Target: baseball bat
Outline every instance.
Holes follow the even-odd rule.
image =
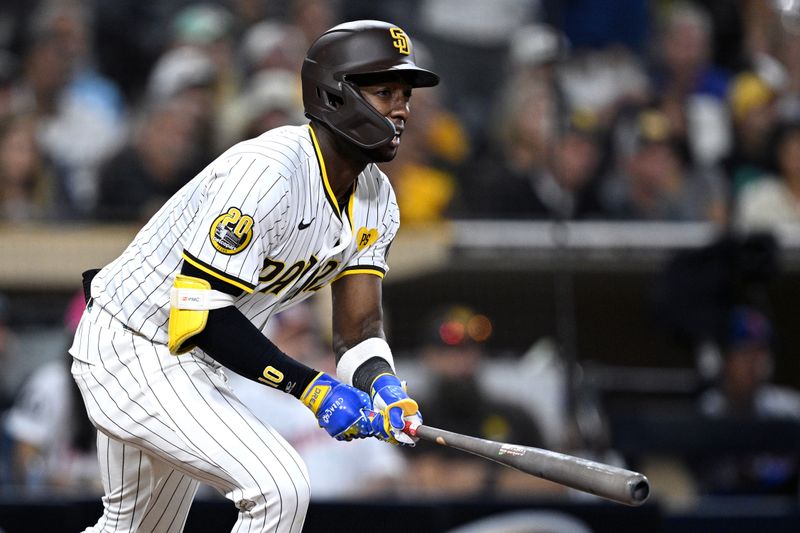
[[[565,454],[538,448],[498,442],[460,434],[425,425],[420,425],[415,428],[406,427],[405,432],[412,436],[464,451],[538,477],[630,506],[642,505],[648,498],[650,491],[649,480],[643,475],[633,471]]]

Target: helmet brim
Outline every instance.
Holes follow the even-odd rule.
[[[386,76],[398,75],[411,84],[412,88],[431,87],[438,85],[440,80],[439,76],[433,72],[416,66],[411,64],[401,63],[400,64],[387,68],[372,71],[368,70],[363,72],[352,73],[345,76],[347,80],[357,84],[373,83],[372,82]]]

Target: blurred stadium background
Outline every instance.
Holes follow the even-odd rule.
[[[445,532],[644,531],[797,531],[800,460],[800,329],[796,324],[800,274],[800,2],[793,0],[394,0],[222,0],[200,3],[181,0],[3,0],[0,10],[0,405],[0,532],[80,531],[101,512],[96,474],[91,467],[91,438],[62,375],[81,272],[114,259],[162,202],[229,145],[277,125],[303,123],[298,74],[309,39],[340,21],[367,18],[393,21],[413,36],[419,62],[442,74],[443,86],[412,98],[412,119],[397,160],[385,166],[395,186],[403,217],[384,291],[390,338],[404,376],[432,408],[465,398],[445,387],[447,368],[474,357],[469,373],[489,410],[428,421],[489,438],[505,437],[627,466],[649,475],[654,491],[645,507],[630,509],[556,487],[505,478],[465,458],[440,457],[425,444],[391,458],[397,470],[369,480],[369,490],[313,495],[307,531],[354,531],[378,519],[383,531]],[[235,510],[212,492],[200,493],[186,531],[227,531]],[[325,337],[329,300],[323,292],[311,310],[314,334]],[[511,413],[519,411],[536,427],[527,434]],[[298,317],[276,323],[274,335],[287,334]]]

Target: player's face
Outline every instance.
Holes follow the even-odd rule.
[[[384,116],[391,120],[395,126],[397,133],[390,143],[369,151],[371,159],[376,162],[382,162],[391,161],[395,156],[400,145],[403,132],[410,113],[410,101],[412,90],[412,85],[398,78],[380,82],[370,85],[360,86],[360,90],[365,100]]]

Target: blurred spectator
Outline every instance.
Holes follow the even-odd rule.
[[[100,219],[110,221],[145,221],[173,194],[192,178],[200,168],[195,142],[195,127],[192,114],[192,103],[180,98],[174,98],[155,104],[144,111],[135,127],[130,142],[101,169],[99,197],[95,215]]]
[[[207,91],[212,87],[216,77],[216,68],[213,62],[206,53],[192,46],[183,46],[166,51],[154,65],[148,83],[148,90],[147,101],[154,102],[161,102],[184,93],[200,92],[199,88]],[[207,97],[201,103],[207,107],[211,103]]]
[[[69,370],[72,360],[65,350],[63,355],[39,367],[28,377],[3,421],[3,429],[12,442],[11,455],[11,483],[25,491],[43,491],[76,492],[84,496],[88,492],[101,492],[95,445],[96,432],[87,417],[76,385]],[[71,300],[65,314],[64,326],[66,335],[71,342],[86,303],[82,291]]]
[[[564,132],[560,132],[556,92],[552,86],[541,83],[531,83],[524,92],[515,94],[499,119],[498,143],[495,149],[478,161],[470,174],[467,194],[468,204],[472,214],[489,217],[545,219],[575,219],[598,215],[600,207],[597,195],[598,179],[602,158],[600,143],[602,139],[598,130],[596,116],[590,113],[574,113]]]
[[[284,70],[277,69],[256,73],[248,82],[243,92],[227,109],[220,124],[221,136],[226,144],[231,145],[239,141],[255,137],[271,129],[284,125],[297,125],[308,122],[304,115],[299,80],[296,75]]]
[[[728,98],[732,119],[734,144],[732,152],[724,161],[725,170],[731,181],[733,196],[747,184],[762,177],[770,166],[770,140],[778,118],[776,107],[777,91],[755,72],[744,72],[736,77],[732,83]]]
[[[735,221],[742,227],[767,229],[779,223],[796,222],[800,221],[800,122],[781,124],[770,144],[774,152],[774,162],[776,175],[765,175],[760,179],[751,182],[741,189],[736,199]]]
[[[619,173],[606,184],[604,194],[608,212],[616,218],[670,221],[710,221],[723,224],[727,217],[727,192],[723,176],[713,168],[693,167],[672,127],[672,123],[665,114],[653,109],[641,111],[636,117],[632,145],[620,154]]]
[[[553,2],[545,3],[549,20],[556,21],[577,49],[602,49],[611,46],[621,46],[640,54],[644,54],[650,38],[650,11],[652,2],[645,0],[615,0],[612,9],[605,0],[583,0],[579,2]]]
[[[232,14],[222,6],[209,3],[199,3],[186,6],[173,17],[172,23],[173,29],[172,48],[191,47],[197,48],[213,65],[213,75],[210,83],[211,95],[211,120],[218,120],[222,111],[239,93],[242,82],[242,74],[235,60],[235,44],[233,40],[234,19]],[[218,137],[213,140],[215,144],[214,152],[229,148]]]
[[[184,7],[175,14],[172,20],[172,48],[177,48],[183,46],[193,46],[201,48],[212,60],[218,70],[230,67],[231,43],[229,38],[233,24],[233,15],[223,7],[213,3],[193,3]]]
[[[564,60],[568,55],[569,44],[565,37],[556,29],[546,24],[528,24],[517,29],[510,37],[508,57],[508,81],[503,84],[508,87],[515,87],[521,84],[528,84],[533,81],[538,81],[548,83],[555,83],[556,78],[558,61]],[[512,90],[506,89],[505,94],[511,94]]]
[[[216,152],[215,144],[217,140],[216,123],[222,108],[218,108],[214,90],[219,74],[213,61],[204,50],[191,46],[183,46],[168,50],[158,60],[152,70],[148,82],[147,100],[143,104],[157,106],[168,101],[179,101],[191,125],[193,151],[199,169],[212,160],[212,154]]]
[[[42,3],[33,22],[33,34],[52,33],[64,52],[71,70],[69,83],[67,90],[75,99],[85,103],[98,113],[105,115],[107,120],[124,120],[125,106],[121,93],[115,84],[98,72],[94,63],[92,32],[93,13],[87,4],[79,0],[48,0]]]
[[[486,354],[483,345],[492,333],[492,325],[488,318],[462,306],[454,306],[435,313],[423,335],[423,343],[418,353],[430,381],[427,394],[420,394],[419,402],[425,423],[453,431],[488,439],[530,446],[542,446],[543,440],[537,425],[521,406],[500,401],[481,385],[479,379]],[[458,451],[428,443],[421,442],[413,455],[411,469],[417,491],[453,496],[486,496],[530,490],[558,490],[548,483],[487,461],[475,458]]]
[[[340,4],[341,0],[291,0],[289,4],[288,22],[300,30],[306,41],[306,48],[320,35],[338,23],[345,21],[340,20]]]
[[[495,121],[493,145],[469,174],[467,199],[472,214],[488,216],[504,216],[505,207],[503,195],[495,200],[493,190],[502,191],[507,187],[504,182],[520,183],[520,187],[536,188],[536,178],[545,166],[551,144],[556,134],[557,114],[557,96],[552,85],[534,81],[520,91],[513,94],[506,100]],[[527,211],[535,215],[543,216],[541,205],[531,205]]]
[[[751,307],[737,307],[730,313],[727,332],[723,342],[724,361],[717,386],[704,394],[700,400],[700,408],[704,415],[718,417],[722,416],[768,418],[787,418],[800,421],[800,393],[771,383],[774,366],[772,347],[774,342],[771,322],[763,313]]]
[[[724,359],[717,384],[699,398],[699,409],[704,416],[719,419],[734,419],[744,425],[748,421],[782,420],[800,422],[800,392],[773,384],[771,378],[774,365],[772,346],[774,341],[771,323],[763,313],[751,307],[737,307],[730,314],[728,329],[722,343]],[[702,465],[696,465],[701,490],[708,493],[725,494],[798,494],[800,459],[797,454],[757,453],[748,454],[716,453],[710,458],[705,458]]]
[[[405,470],[405,460],[399,449],[376,439],[358,440],[347,442],[332,440],[318,425],[313,415],[295,398],[245,378],[234,372],[227,372],[229,384],[241,400],[258,416],[277,431],[298,451],[309,471],[312,499],[349,499],[367,496],[373,497],[383,491],[394,490]],[[335,359],[330,347],[323,341],[321,324],[311,304],[305,303],[277,314],[271,321],[268,335],[282,350],[306,364],[327,372],[335,373]],[[342,483],[343,478],[350,481],[346,484]]]
[[[241,39],[242,35],[246,29],[256,25],[266,19],[276,16],[284,7],[282,3],[272,2],[265,2],[262,0],[232,0],[228,3],[234,15],[234,35],[237,40]]]
[[[800,20],[797,3],[793,1],[778,1],[770,3],[751,1],[748,15],[756,15],[750,20],[752,54],[754,66],[758,69],[759,74],[766,77],[769,72],[764,67],[776,62],[783,69],[781,82],[781,93],[777,108],[782,119],[795,121],[800,120]]]
[[[677,138],[685,139],[693,162],[704,165],[714,165],[729,152],[731,143],[728,126],[728,116],[724,101],[728,91],[729,74],[712,63],[713,53],[712,22],[707,13],[697,5],[684,2],[677,2],[668,8],[661,25],[660,34],[656,44],[659,55],[653,83],[661,111],[667,115]]]
[[[247,75],[252,75],[259,71],[265,70],[282,69],[297,76],[297,66],[302,64],[308,45],[302,32],[298,27],[273,20],[265,20],[249,28],[242,38],[239,52]]]
[[[18,67],[16,58],[11,54],[0,48],[0,121],[14,112],[15,93],[14,88]]]
[[[502,78],[504,62],[497,59],[506,57],[510,38],[518,28],[538,20],[541,0],[497,0],[491,3],[480,0],[420,0],[418,20],[420,37],[430,48],[442,79],[443,100],[451,111],[455,112],[463,122],[470,138],[475,142],[480,142],[487,117],[487,103],[494,100],[498,86],[497,80]]]
[[[644,68],[638,58],[625,48],[611,47],[607,49],[579,51],[570,55],[559,68],[557,80],[563,92],[564,100],[564,110],[576,110],[594,114],[601,130],[609,128],[618,114],[626,109],[642,106],[650,97],[651,88]]]
[[[17,221],[56,219],[59,211],[56,204],[57,188],[53,171],[36,142],[36,120],[31,114],[16,114],[0,120],[0,220]]]
[[[123,141],[125,130],[121,98],[115,87],[92,70],[88,20],[88,13],[82,4],[71,2],[45,2],[33,18],[29,45],[24,58],[23,75],[18,84],[15,97],[17,109],[30,110],[37,115],[37,137],[43,150],[53,162],[64,194],[64,203],[73,214],[82,215],[90,212],[95,200],[98,167]]]

